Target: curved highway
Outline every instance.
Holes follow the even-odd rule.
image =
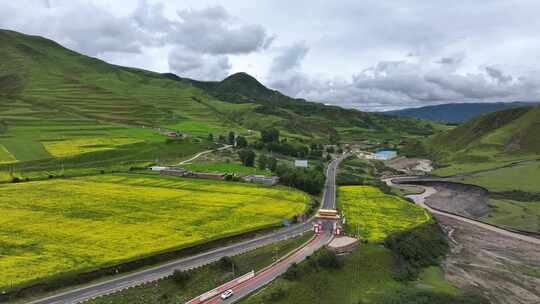
[[[434,214],[442,215],[448,217],[485,229],[510,237],[521,240],[540,245],[540,239],[499,228],[495,226],[484,223],[480,221],[457,215],[458,214],[450,213],[440,210],[434,209],[425,203],[426,198],[436,193],[438,191],[433,187],[415,184],[415,185],[424,189],[424,193],[406,196],[410,198],[418,205]],[[390,186],[395,187],[399,187],[395,182],[401,182],[405,184],[408,182],[421,181],[425,181],[425,179],[415,179],[412,177],[403,177],[401,178],[389,178],[383,180]]]
[[[265,236],[209,251],[193,256],[176,260],[168,263],[143,270],[120,276],[97,283],[63,292],[29,302],[29,304],[51,304],[80,303],[101,296],[113,293],[131,287],[137,286],[169,276],[177,269],[183,270],[187,270],[211,263],[218,260],[223,257],[237,255],[270,244],[296,236],[312,229],[313,225],[313,218],[304,223],[281,229],[271,234]],[[342,158],[330,162],[326,173],[327,175],[323,198],[323,208],[333,208],[335,205],[335,174],[338,163]],[[270,278],[274,279],[273,274],[266,277],[262,282]],[[320,248],[320,243],[316,243],[314,248]],[[250,290],[247,285],[245,291]],[[322,239],[321,242],[326,242],[326,239]]]

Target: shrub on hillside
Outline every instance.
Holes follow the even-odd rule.
[[[385,246],[391,250],[395,256],[397,269],[396,274],[396,279],[401,280],[412,280],[416,279],[421,269],[428,266],[438,265],[440,259],[447,254],[449,249],[446,237],[436,222],[429,222],[409,230],[400,232],[390,235],[385,241]]]
[[[221,270],[226,271],[230,270],[234,267],[236,267],[236,265],[234,261],[231,257],[225,256],[226,257],[222,257],[217,263],[218,266]]]
[[[298,264],[295,263],[291,265],[283,275],[286,280],[291,280],[289,281],[297,280],[300,276],[300,272],[301,270]]]
[[[179,285],[184,286],[191,278],[191,274],[187,271],[182,271],[178,269],[175,269],[172,276],[173,281]]]
[[[325,248],[320,251],[315,255],[314,260],[315,262],[316,260],[317,265],[323,268],[330,268],[339,269],[343,267],[343,263],[336,254],[336,253]]]
[[[421,291],[413,289],[406,289],[391,293],[384,293],[381,298],[377,303],[386,304],[399,304],[403,303],[412,304],[430,304],[434,303],[439,304],[489,304],[488,300],[476,294],[466,293],[462,295],[453,295],[445,293],[438,293],[427,291]]]
[[[255,163],[256,154],[251,150],[242,150],[238,152],[238,155],[243,165],[246,166],[253,167]]]
[[[288,293],[287,290],[286,290],[282,288],[279,288],[275,290],[264,296],[264,299],[266,303],[273,303],[283,299],[287,297]]]

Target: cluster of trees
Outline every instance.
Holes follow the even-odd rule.
[[[227,134],[227,138],[226,136],[222,134],[218,136],[218,140],[217,141],[224,144],[229,144],[239,148],[244,148],[248,146],[248,142],[246,138],[243,136],[235,134],[235,132],[231,131]],[[210,141],[214,141],[214,136],[211,132],[208,136],[208,140]]]
[[[261,141],[253,145],[255,149],[265,149],[269,151],[289,156],[303,158],[307,158],[318,159],[322,157],[324,149],[322,145],[318,144],[313,144],[309,147],[303,144],[291,143],[286,139],[280,139],[280,131],[274,128],[271,128],[266,130],[261,131]]]
[[[440,258],[444,257],[448,252],[449,248],[445,235],[438,224],[429,222],[407,231],[399,232],[389,236],[385,241],[384,245],[392,251],[398,263],[398,268],[396,274],[396,279],[404,281],[415,280],[423,267],[438,265]]]
[[[254,167],[256,162],[258,168],[262,170],[268,169],[274,172],[276,170],[278,162],[276,158],[267,156],[262,153],[257,159],[256,153],[251,150],[247,149],[243,149],[238,152],[238,155],[241,161],[244,166]]]
[[[244,149],[246,150],[240,150],[238,153],[238,155],[243,165],[246,166],[253,167],[255,163],[256,155],[252,150]]]
[[[276,169],[276,173],[279,178],[281,183],[301,190],[311,194],[319,194],[323,188],[325,180],[325,177],[322,166],[317,166],[313,168],[299,168],[293,167],[283,164],[279,164]]]
[[[408,139],[398,150],[399,154],[402,155],[409,157],[424,157],[428,158],[431,156],[428,150],[423,142],[419,140],[415,139]]]
[[[276,158],[267,156],[263,154],[261,154],[258,158],[257,162],[258,168],[262,170],[267,169],[272,170],[270,171],[275,172],[277,167],[278,162]]]
[[[336,253],[325,248],[320,250],[313,255],[308,257],[307,261],[303,263],[299,264],[293,264],[287,271],[284,275],[284,278],[288,280],[297,280],[305,273],[316,270],[319,268],[332,269],[341,269],[343,266],[343,261],[336,254]]]

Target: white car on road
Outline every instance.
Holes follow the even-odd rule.
[[[232,289],[230,289],[225,291],[220,295],[223,300],[230,298],[234,294]]]

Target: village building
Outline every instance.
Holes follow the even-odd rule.
[[[169,167],[159,166],[152,166],[148,167],[149,170],[156,171],[160,171],[169,169]]]
[[[162,175],[177,176],[185,176],[188,171],[182,168],[166,168],[168,169],[160,170],[160,174]]]
[[[308,160],[295,160],[294,162],[294,166],[297,167],[304,168],[308,168]]]
[[[279,182],[279,177],[275,176],[254,175],[253,175],[249,175],[242,178],[247,182],[256,183],[261,184],[265,186],[273,186]]]

